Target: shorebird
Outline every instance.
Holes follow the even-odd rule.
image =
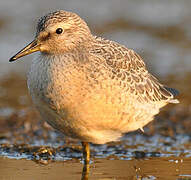
[[[178,103],[179,101],[173,97],[177,95],[177,90],[162,85],[154,76],[149,73],[143,60],[136,52],[118,43],[98,37],[94,36],[85,22],[75,13],[60,10],[55,12],[47,14],[39,20],[37,27],[37,32],[35,38],[32,42],[10,59],[11,62],[23,56],[39,51],[33,60],[27,80],[29,91],[32,97],[33,102],[39,111],[42,117],[52,126],[67,136],[80,140],[82,142],[84,162],[88,165],[90,158],[89,142],[100,144],[118,140],[125,133],[143,128],[147,124],[152,121],[161,108],[169,103]]]

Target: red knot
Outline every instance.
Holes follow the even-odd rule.
[[[85,162],[87,164],[90,158],[89,142],[100,144],[118,140],[124,133],[136,130],[141,129],[152,120],[162,107],[169,103],[178,103],[178,100],[173,98],[177,93],[176,89],[169,88],[163,85],[152,75],[148,71],[142,59],[136,52],[121,45],[115,42],[98,37],[92,35],[88,26],[79,16],[73,13],[60,10],[46,15],[39,20],[37,27],[37,32],[35,38],[32,42],[10,59],[11,62],[21,57],[34,52],[39,51],[33,60],[28,77],[28,87],[34,103],[43,118],[52,126],[63,133],[67,136],[80,140],[82,142]]]

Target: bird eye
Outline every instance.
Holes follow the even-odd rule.
[[[61,28],[57,28],[56,31],[57,34],[61,34],[63,31],[63,29]]]

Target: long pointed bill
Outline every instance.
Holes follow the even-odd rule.
[[[19,58],[32,53],[38,51],[40,51],[40,43],[39,45],[35,39],[34,41],[33,41],[20,51],[15,55],[14,56],[10,58],[9,62],[11,62],[17,60]]]

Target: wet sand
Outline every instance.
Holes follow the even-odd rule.
[[[110,180],[119,179],[121,180],[146,179],[169,179],[167,180],[176,179],[183,180],[187,179],[191,179],[191,162],[190,158],[178,158],[173,157],[169,158],[160,158],[134,159],[128,161],[120,160],[116,160],[96,159],[90,166],[89,179]],[[69,179],[73,180],[82,178],[82,171],[83,167],[82,163],[69,161],[65,162],[56,162],[50,163],[46,165],[37,164],[31,161],[23,159],[19,160],[4,158],[0,158],[0,168],[1,170],[0,179],[5,180],[11,179],[18,180],[40,180],[44,179],[48,180],[55,179]],[[152,168],[150,167],[152,163]]]

